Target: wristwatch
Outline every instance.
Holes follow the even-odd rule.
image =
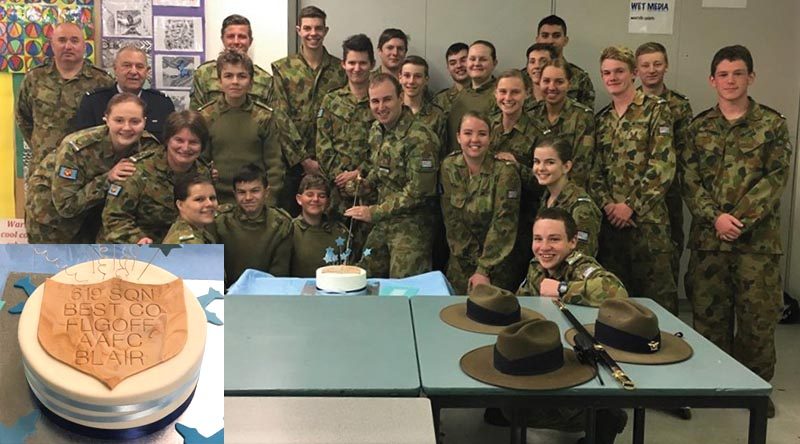
[[[559,298],[563,297],[567,292],[568,290],[568,283],[565,281],[560,281],[557,290]]]

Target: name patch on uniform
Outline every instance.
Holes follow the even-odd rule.
[[[516,199],[519,197],[519,193],[515,190],[509,190],[507,194],[507,198],[510,199]]]
[[[390,171],[390,169],[386,167],[379,167],[379,171],[383,173],[387,173],[387,175]]]
[[[433,161],[429,159],[425,159],[421,160],[421,168],[426,169],[432,169],[433,167]]]
[[[61,166],[58,173],[59,177],[69,180],[73,180],[73,181],[77,180],[78,176],[78,169],[62,166]]]
[[[670,134],[671,132],[671,128],[667,126],[663,126],[659,127],[659,134],[662,135]]]
[[[323,115],[323,108],[318,109],[317,118],[321,118]]]
[[[583,274],[584,279],[586,279],[590,277],[598,268],[591,266],[586,269]]]
[[[108,194],[114,196],[118,196],[121,191],[122,191],[122,187],[117,184],[113,184],[109,187]]]
[[[186,242],[184,241],[195,239],[195,236],[192,234],[188,234],[190,235],[182,235],[178,237],[179,242]]]
[[[577,234],[577,239],[582,242],[588,242],[589,238],[589,236],[588,232],[582,231],[578,231]]]

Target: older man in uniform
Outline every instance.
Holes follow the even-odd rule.
[[[438,155],[437,136],[430,128],[412,115],[402,102],[402,89],[396,78],[389,74],[381,73],[371,79],[369,89],[370,107],[376,119],[370,132],[371,164],[368,170],[361,173],[365,175],[368,186],[376,188],[378,193],[377,205],[355,206],[346,211],[345,215],[354,219],[375,224],[366,241],[362,263],[367,267],[369,276],[399,278],[426,272],[431,270],[431,251],[436,203],[436,187],[439,162]]]
[[[433,99],[433,103],[440,107],[445,113],[449,113],[452,102],[458,93],[470,85],[470,79],[467,70],[468,46],[466,43],[458,42],[449,46],[446,52],[447,69],[454,84],[450,87],[442,90],[435,95]]]
[[[127,92],[138,96],[146,103],[146,122],[145,129],[157,138],[161,138],[164,124],[168,115],[176,110],[171,99],[158,90],[152,89],[144,89],[143,86],[151,69],[148,63],[148,55],[142,50],[134,46],[124,46],[116,55],[114,65],[116,84],[109,87],[100,88],[86,94],[81,101],[76,118],[76,130],[87,128],[104,124],[104,118],[109,100],[115,95],[122,92]]]
[[[737,45],[720,49],[712,59],[710,81],[717,94],[718,105],[701,113],[690,123],[686,148],[681,155],[683,193],[693,217],[689,238],[691,254],[686,281],[686,293],[692,303],[695,329],[767,381],[773,377],[776,363],[775,330],[782,308],[780,209],[780,198],[787,182],[792,154],[785,116],[748,98],[748,89],[755,79],[752,56],[745,47]],[[769,400],[768,417],[774,416],[774,404]]]
[[[305,143],[295,152],[285,151],[287,174],[282,196],[276,196],[284,208],[295,214],[300,212],[294,197],[302,175],[318,173],[319,169],[315,147],[316,119],[323,97],[329,92],[346,84],[346,78],[340,59],[328,53],[323,44],[328,30],[325,12],[314,6],[308,6],[301,9],[296,28],[301,44],[299,52],[272,63],[274,101],[272,105],[290,117]]]
[[[564,58],[563,50],[570,40],[567,34],[567,26],[565,22],[562,18],[555,15],[551,15],[542,19],[538,24],[536,38],[536,43],[548,43],[553,45],[557,49],[559,57]],[[568,92],[568,96],[580,103],[589,107],[594,108],[595,94],[593,85],[587,72],[578,66],[568,62],[572,73],[572,78]]]
[[[648,95],[634,89],[635,59],[632,50],[622,47],[607,47],[601,54],[601,76],[612,101],[596,115],[596,145],[595,168],[590,177],[589,191],[604,214],[598,258],[602,264],[620,277],[633,296],[652,298],[671,312],[677,315],[677,290],[672,271],[672,247],[665,195],[674,177],[676,160],[673,145],[673,125],[671,113],[665,100]]]
[[[202,64],[195,70],[190,98],[190,108],[196,110],[205,104],[221,96],[222,92],[216,66],[216,58]],[[224,49],[236,51],[247,54],[253,40],[250,22],[246,17],[236,14],[226,17],[223,21],[221,32],[221,38]],[[254,65],[255,73],[253,80],[253,84],[250,94],[256,100],[266,104],[271,103],[272,89],[272,77],[261,67]]]
[[[93,66],[85,58],[85,41],[82,29],[76,23],[60,23],[53,30],[50,41],[54,56],[47,64],[33,69],[25,75],[16,104],[16,121],[31,152],[31,157],[27,169],[30,173],[37,167],[47,153],[55,149],[66,135],[73,131],[75,124],[74,120],[79,103],[85,92],[101,87],[113,85],[114,81],[106,72]]]

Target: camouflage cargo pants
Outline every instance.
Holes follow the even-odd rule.
[[[431,271],[431,261],[433,233],[432,229],[433,221],[433,216],[404,217],[383,221],[374,225],[365,242],[365,251],[370,248],[371,254],[367,257],[362,257],[360,265],[366,269],[369,277],[374,278],[402,278]]]
[[[680,187],[677,181],[674,181],[668,190],[665,196],[665,201],[670,222],[670,238],[673,244],[672,259],[673,276],[676,286],[679,282],[680,264],[680,259],[684,250],[685,238],[683,227],[683,202],[680,193]]]
[[[695,329],[759,376],[768,381],[773,377],[776,360],[774,336],[782,308],[782,287],[780,273],[780,255],[742,253],[711,251],[692,251],[685,283],[686,293],[692,304]]]
[[[631,297],[646,297],[654,300],[672,313],[677,315],[677,286],[674,280],[672,264],[672,245],[668,225],[640,223],[638,227],[621,229],[614,228],[604,220],[601,231],[598,260],[603,266],[617,275],[623,283]]]
[[[468,295],[468,279],[474,274],[477,267],[476,257],[472,258],[455,257],[451,255],[448,260],[446,276],[452,287],[456,295]],[[514,293],[518,289],[520,282],[517,281],[517,275],[515,270],[510,265],[510,260],[506,260],[508,261],[497,267],[490,278],[492,285],[503,288]]]

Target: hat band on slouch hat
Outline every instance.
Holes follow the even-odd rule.
[[[471,300],[467,298],[466,307],[466,316],[472,320],[483,324],[494,325],[510,325],[521,320],[521,311],[519,306],[516,307],[515,311],[506,314],[487,309],[475,303]]]
[[[646,338],[626,332],[598,321],[595,321],[595,337],[599,343],[621,350],[634,353],[647,354],[657,353],[661,348],[661,336],[660,331],[651,338]]]
[[[502,373],[510,375],[537,375],[552,372],[564,366],[564,349],[559,343],[559,346],[548,351],[514,360],[510,360],[506,358],[494,346],[493,359],[493,364],[495,368]]]

